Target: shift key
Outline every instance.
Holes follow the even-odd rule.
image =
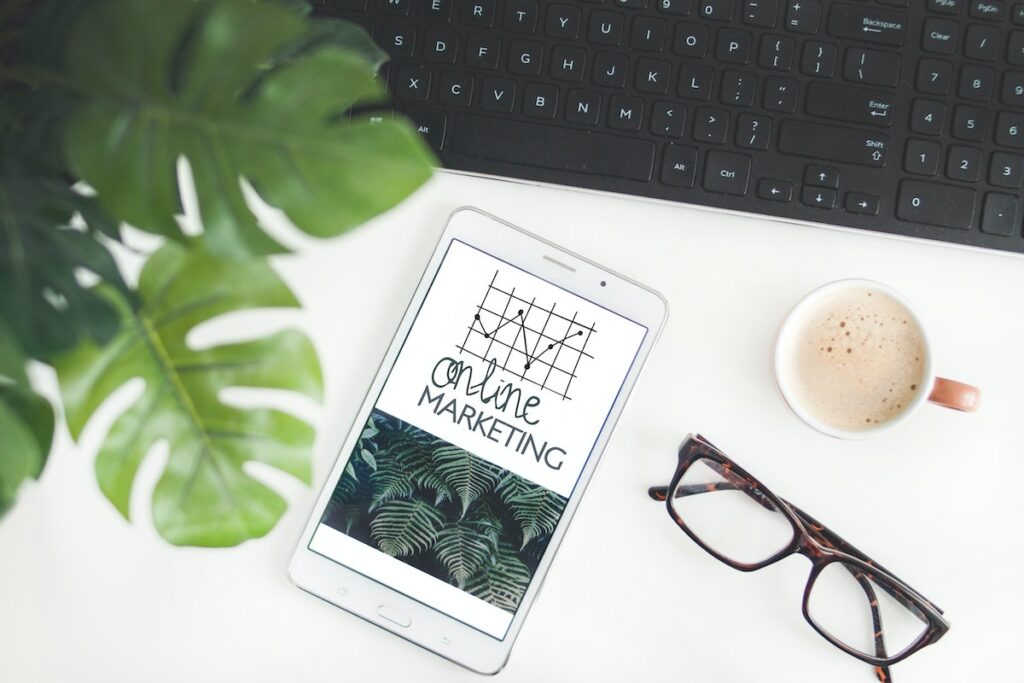
[[[892,126],[895,97],[890,93],[862,88],[818,83],[814,83],[809,86],[806,103],[806,109],[809,114],[837,120],[887,127]]]
[[[779,139],[779,148],[781,152],[819,159],[857,164],[873,167],[885,167],[889,140],[888,136],[872,131],[866,131],[794,120],[786,120],[781,123]]]

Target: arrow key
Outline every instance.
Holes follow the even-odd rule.
[[[835,167],[813,164],[811,164],[805,167],[804,180],[804,184],[819,187],[832,188],[834,189],[839,187],[839,170]]]
[[[875,216],[879,214],[879,197],[875,195],[859,192],[852,191],[847,193],[845,200],[845,207],[847,211],[851,213]]]
[[[837,195],[835,190],[824,188],[809,186],[804,186],[801,196],[801,200],[804,205],[817,208],[828,209],[835,208]]]
[[[793,195],[793,184],[787,181],[769,178],[764,178],[759,181],[757,193],[759,198],[770,201],[781,202],[791,202]]]

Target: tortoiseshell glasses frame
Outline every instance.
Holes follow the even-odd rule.
[[[812,562],[812,569],[804,592],[802,610],[805,618],[820,635],[846,653],[874,666],[879,680],[886,683],[892,680],[888,667],[904,659],[941,638],[951,626],[940,609],[900,579],[796,506],[777,496],[700,435],[689,435],[679,448],[677,467],[669,485],[649,488],[649,496],[658,501],[664,501],[669,514],[675,522],[693,541],[722,562],[741,571],[758,570],[793,554],[802,554]],[[769,510],[782,513],[793,527],[793,536],[789,544],[762,561],[750,564],[739,562],[720,553],[705,543],[687,524],[677,511],[669,498],[669,491],[674,491],[677,498],[724,489],[739,490],[751,497],[754,502]],[[814,583],[824,569],[834,562],[841,562],[865,592],[872,614],[875,654],[871,655],[853,648],[818,625],[811,616],[809,602]],[[875,586],[880,588],[924,623],[924,628],[918,638],[895,654],[889,655],[886,650]],[[689,467],[701,460],[723,480],[719,483],[679,486]]]

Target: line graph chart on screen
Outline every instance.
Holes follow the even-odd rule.
[[[586,351],[588,343],[597,332],[593,322],[588,323],[577,319],[578,312],[570,310],[556,310],[557,301],[543,301],[513,286],[503,287],[499,280],[500,270],[496,270],[470,320],[464,340],[457,347],[459,351],[487,362],[493,361],[496,367],[522,380],[559,396],[564,400],[571,400],[570,389],[581,368],[595,357]]]

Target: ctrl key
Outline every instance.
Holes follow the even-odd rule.
[[[905,180],[901,183],[897,208],[897,217],[910,222],[963,230],[969,230],[974,219],[976,200],[975,192],[970,189],[949,185],[917,181]]]
[[[707,154],[703,179],[703,186],[706,191],[739,196],[747,195],[751,163],[751,158],[747,155],[718,151],[712,151]]]

